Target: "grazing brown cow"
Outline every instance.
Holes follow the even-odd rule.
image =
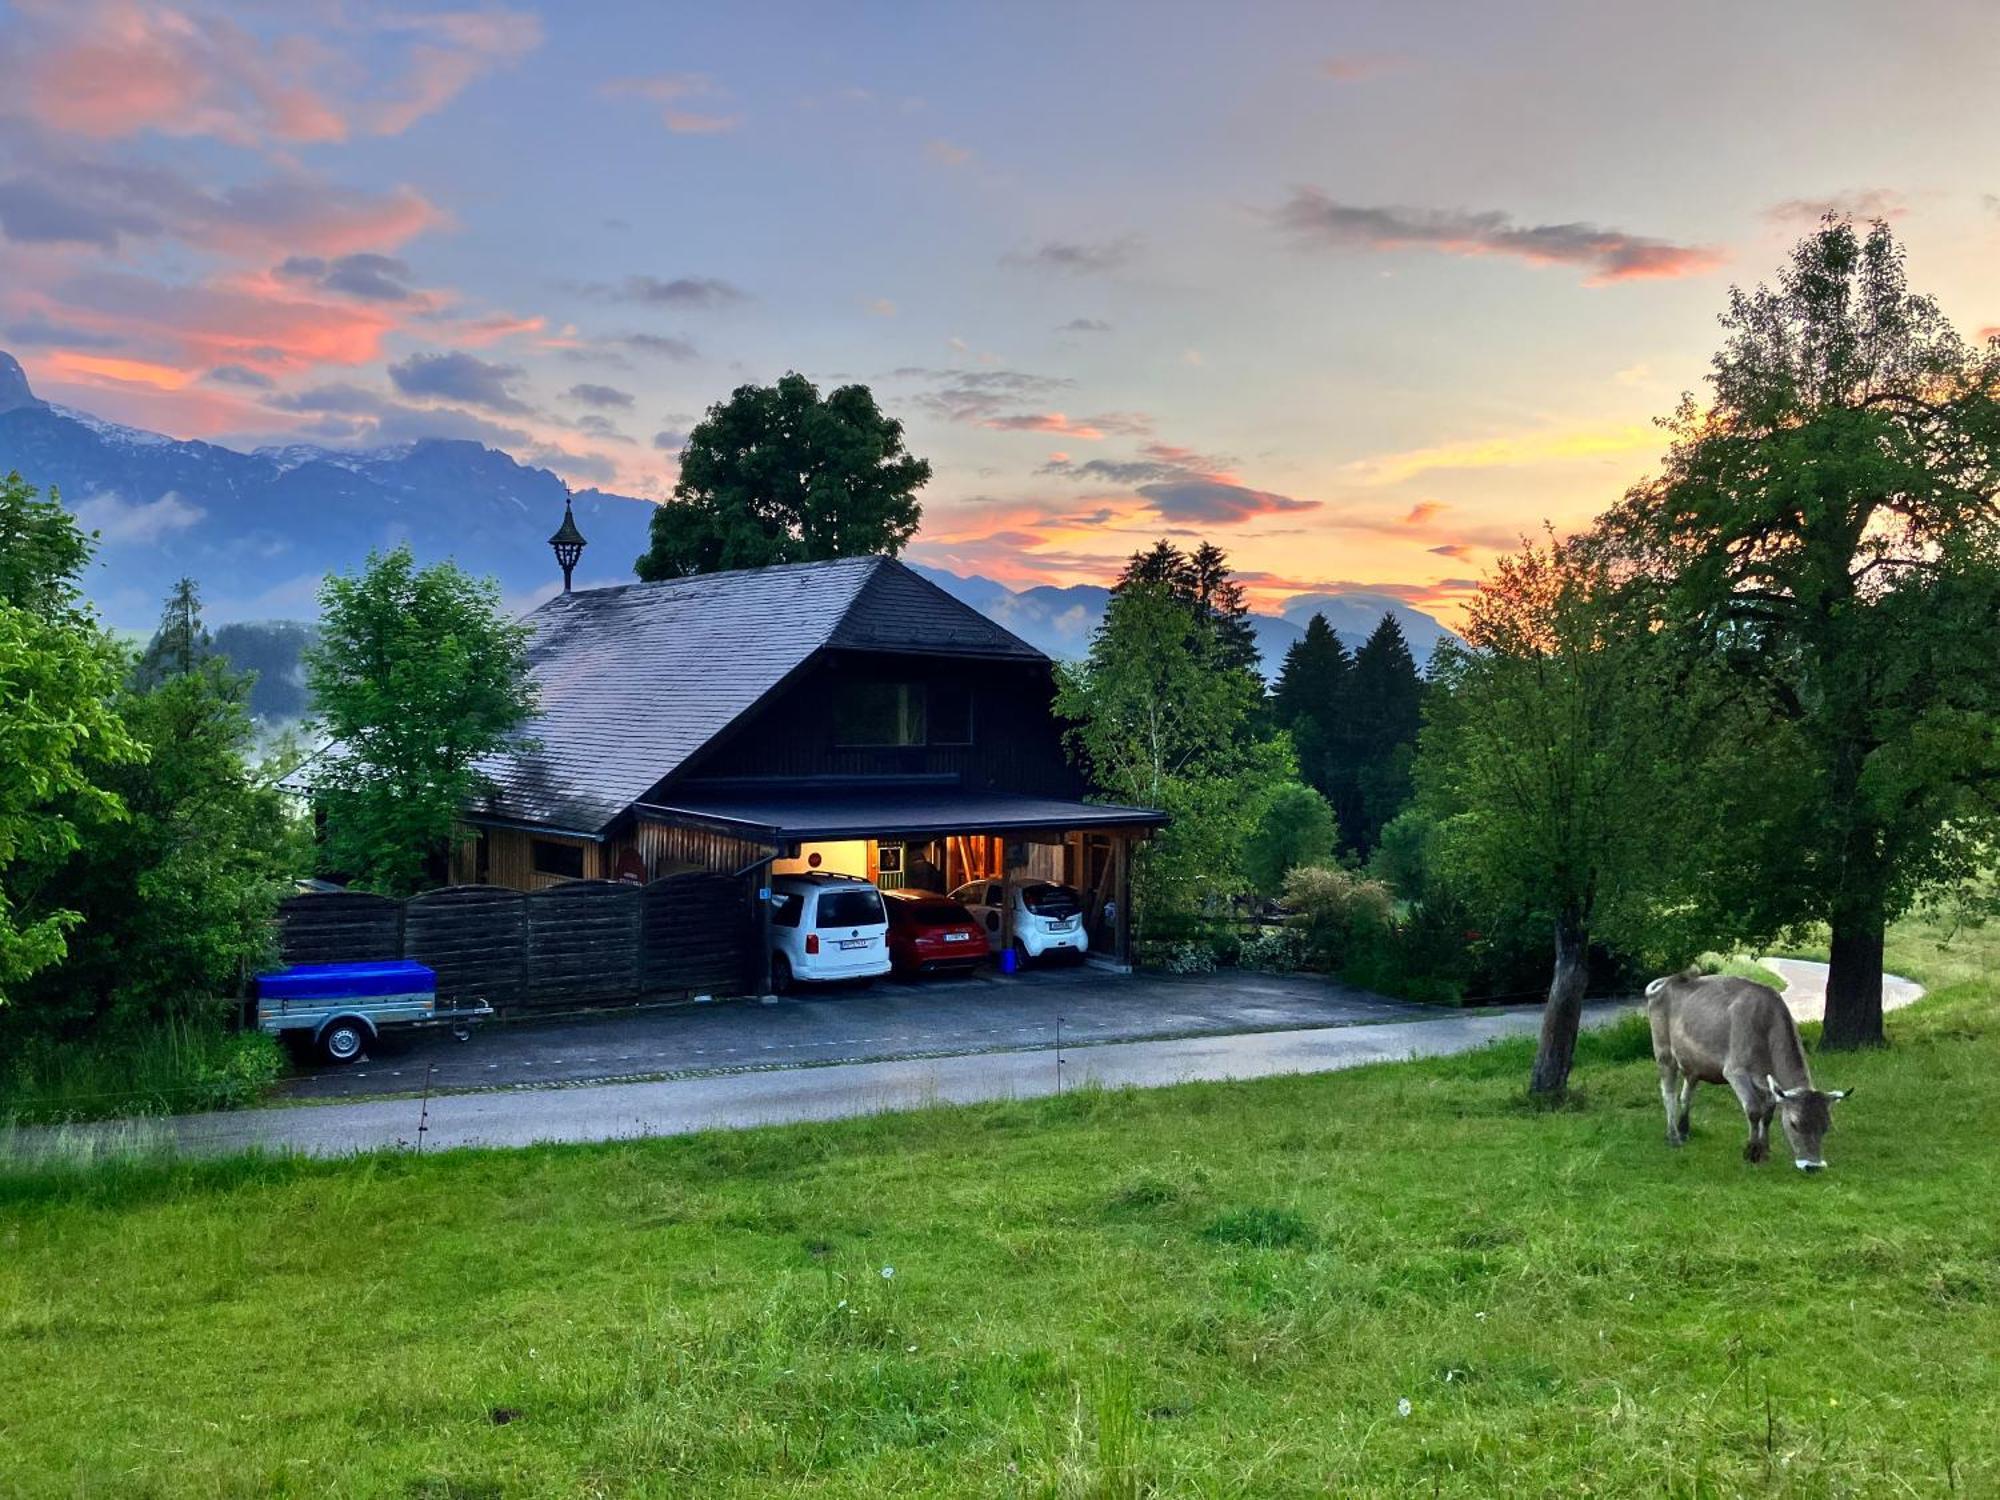
[[[1682,1146],[1688,1135],[1691,1098],[1697,1083],[1725,1083],[1735,1091],[1750,1125],[1745,1160],[1761,1164],[1769,1155],[1769,1124],[1774,1111],[1780,1116],[1798,1168],[1810,1172],[1825,1168],[1821,1145],[1831,1123],[1830,1106],[1852,1091],[1820,1091],[1813,1084],[1795,1022],[1781,997],[1770,987],[1730,975],[1706,976],[1693,969],[1649,983],[1645,992],[1670,1146]]]

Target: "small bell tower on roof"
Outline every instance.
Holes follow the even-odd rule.
[[[563,593],[571,593],[573,572],[587,543],[574,520],[570,490],[565,486],[565,511],[561,527],[548,539],[563,574]]]

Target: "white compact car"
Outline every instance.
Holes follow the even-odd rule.
[[[1084,929],[1081,899],[1076,891],[1068,886],[1035,880],[1016,880],[1006,887],[1013,904],[1014,945],[1023,957],[1036,960],[1055,953],[1080,960],[1088,950],[1088,937]],[[1001,916],[1003,883],[995,879],[970,882],[951,892],[951,898],[966,907],[997,942],[1002,928]]]
[[[815,873],[777,876],[772,880],[773,907],[771,926],[773,943],[771,980],[774,991],[785,994],[797,983],[872,979],[890,972],[887,913],[881,894],[873,884],[855,877]]]

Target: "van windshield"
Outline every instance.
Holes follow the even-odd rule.
[[[872,887],[848,890],[826,890],[820,894],[816,910],[816,926],[820,928],[857,927],[883,924],[886,919],[881,897]]]

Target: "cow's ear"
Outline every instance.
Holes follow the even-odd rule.
[[[1786,1097],[1786,1091],[1777,1082],[1774,1076],[1767,1073],[1766,1078],[1766,1086],[1775,1099],[1782,1099]]]
[[[1826,1091],[1826,1096],[1830,1102],[1838,1102],[1850,1096],[1853,1091],[1852,1087],[1847,1089]]]

